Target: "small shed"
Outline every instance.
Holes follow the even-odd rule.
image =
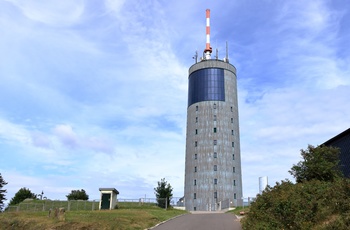
[[[115,206],[117,202],[117,195],[120,193],[114,188],[99,188],[99,190],[101,193],[101,197],[99,207],[100,210],[105,209],[103,210],[110,209],[108,210],[114,209]]]

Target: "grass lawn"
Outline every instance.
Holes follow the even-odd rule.
[[[99,211],[69,211],[65,213],[65,220],[59,220],[48,216],[48,212],[10,212],[0,213],[0,229],[24,229],[28,230],[47,229],[53,230],[54,229],[66,230],[77,229],[89,229],[110,230],[114,229],[118,230],[137,229],[146,229],[152,227],[158,223],[176,216],[187,213],[186,211],[172,209],[166,210],[155,207],[144,208],[107,210]]]

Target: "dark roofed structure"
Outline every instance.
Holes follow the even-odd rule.
[[[323,143],[323,145],[328,146],[336,147],[340,149],[340,156],[339,154],[340,160],[340,167],[345,177],[350,178],[350,128],[346,130]]]

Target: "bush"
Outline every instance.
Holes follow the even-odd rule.
[[[35,199],[38,197],[33,193],[32,193],[30,189],[23,187],[25,188],[21,188],[10,201],[9,206],[18,204],[26,199]]]
[[[301,156],[303,160],[294,165],[289,172],[293,175],[298,183],[308,181],[314,180],[327,181],[333,181],[340,178],[344,177],[339,165],[340,160],[339,158],[340,150],[337,148],[322,146],[315,147],[309,144],[307,150],[301,150]]]
[[[89,197],[84,189],[80,189],[82,190],[72,190],[70,194],[66,195],[67,199],[70,200],[88,200],[89,198]]]
[[[314,180],[307,182],[294,184],[289,181],[283,181],[277,184],[273,187],[269,187],[251,204],[250,211],[242,222],[242,228],[252,230],[257,229],[347,229],[350,225],[350,219],[348,215],[344,215],[344,213],[350,213],[350,181],[347,179],[340,179],[332,182]],[[336,228],[330,226],[340,226]]]

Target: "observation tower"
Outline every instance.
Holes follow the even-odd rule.
[[[210,10],[206,9],[206,46],[199,61],[196,53],[195,59],[196,63],[190,67],[188,81],[188,97],[187,120],[186,147],[185,178],[185,206],[187,211],[214,211],[224,209],[232,206],[241,205],[242,199],[242,186],[241,163],[238,110],[236,69],[233,65],[229,63],[227,44],[226,47],[226,56],[220,61],[217,50],[215,59],[211,59],[212,49],[210,45]]]

